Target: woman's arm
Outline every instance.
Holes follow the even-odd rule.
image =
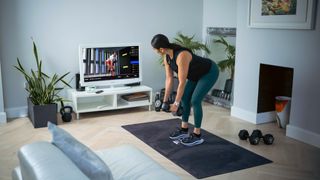
[[[163,62],[165,66],[166,77],[165,86],[165,93],[164,97],[163,102],[168,102],[169,97],[172,89],[173,83],[173,72],[168,63],[167,64],[166,55],[164,55]]]
[[[179,82],[177,90],[177,92],[175,100],[176,103],[180,103],[181,99],[183,95],[186,82],[189,68],[189,65],[192,59],[192,56],[190,52],[186,51],[182,51],[178,56],[176,60],[176,62],[178,66],[178,78]],[[171,111],[176,111],[177,109],[177,107],[173,106],[171,109]]]

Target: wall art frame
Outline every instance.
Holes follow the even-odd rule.
[[[284,29],[314,29],[314,16],[316,7],[316,0],[249,0],[248,24],[250,28],[261,28]]]

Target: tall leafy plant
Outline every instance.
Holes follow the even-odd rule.
[[[63,98],[59,96],[59,92],[66,86],[71,87],[64,79],[70,72],[66,73],[61,76],[57,75],[56,73],[51,77],[42,71],[42,60],[40,60],[38,54],[37,47],[34,41],[33,42],[33,53],[36,61],[37,69],[38,70],[33,70],[32,68],[30,73],[23,67],[18,57],[17,60],[18,65],[13,66],[18,70],[18,71],[22,73],[27,83],[26,91],[29,93],[29,97],[31,101],[34,105],[42,105],[65,101],[64,100]],[[63,87],[56,87],[58,86],[60,82],[65,86]]]
[[[218,65],[221,71],[223,71],[228,70],[230,74],[230,79],[232,79],[233,81],[234,75],[235,57],[235,46],[234,46],[230,44],[221,36],[220,35],[219,39],[214,40],[214,43],[218,43],[223,45],[225,48],[226,55],[226,59],[219,61],[217,65]]]

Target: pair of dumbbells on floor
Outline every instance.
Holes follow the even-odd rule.
[[[253,131],[250,137],[248,131],[243,129],[242,131],[241,129],[238,135],[241,140],[245,140],[249,139],[250,144],[254,145],[258,145],[260,141],[261,137],[266,145],[270,145],[273,144],[274,140],[274,139],[273,135],[269,134],[267,134],[263,136],[261,131],[257,129]]]

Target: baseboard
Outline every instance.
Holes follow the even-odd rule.
[[[289,124],[289,125],[286,126],[286,136],[290,137],[292,138],[303,142],[314,146],[320,148],[320,134],[317,134],[313,132],[297,127]]]
[[[256,124],[260,124],[265,123],[273,122],[275,121],[276,113],[275,111],[272,111],[268,112],[258,113],[256,117]]]
[[[27,106],[22,106],[24,107],[9,108],[5,109],[6,113],[7,113],[7,117],[10,118],[26,117],[28,116],[28,110]]]
[[[245,121],[247,121],[254,124],[257,124],[256,119],[256,113],[253,113],[249,111],[233,106],[231,108],[231,116],[241,119]]]
[[[0,123],[7,123],[7,121],[6,112],[0,112]]]

